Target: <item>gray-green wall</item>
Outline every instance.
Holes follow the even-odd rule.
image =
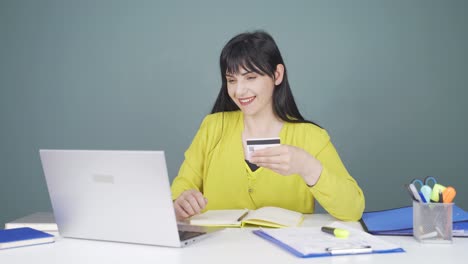
[[[345,164],[362,188],[366,196],[366,210],[374,210],[409,205],[411,200],[402,186],[414,177],[437,176],[442,183],[455,186],[458,191],[456,203],[468,210],[468,107],[466,101],[468,97],[468,1],[458,1],[283,1],[102,1],[2,0],[0,7],[0,226],[6,221],[37,211],[47,211],[51,208],[38,153],[41,148],[166,150],[170,176],[175,177],[184,155],[202,119],[210,110],[220,86],[218,56],[225,42],[235,34],[248,30],[265,29],[274,36],[281,50],[290,74],[290,83],[303,115],[327,128]]]

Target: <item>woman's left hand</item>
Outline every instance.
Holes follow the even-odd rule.
[[[315,184],[319,178],[322,170],[322,165],[317,159],[304,150],[295,146],[285,145],[278,146],[257,150],[251,154],[250,162],[258,166],[266,168],[285,176],[293,174],[298,174],[302,176],[307,184],[311,186]]]

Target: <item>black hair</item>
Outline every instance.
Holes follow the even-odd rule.
[[[286,67],[279,50],[273,38],[267,33],[263,31],[257,31],[250,33],[251,32],[242,33],[232,38],[224,47],[220,56],[220,67],[222,83],[220,91],[212,109],[211,113],[226,112],[240,110],[239,108],[230,97],[227,91],[227,83],[226,74],[238,74],[241,69],[263,75],[267,75],[274,79],[277,65],[281,63],[284,67],[284,74],[282,82],[276,86],[273,92],[273,110],[276,116],[285,122],[298,123],[310,123],[319,126],[313,122],[304,119],[300,113],[296,104],[288,81]]]

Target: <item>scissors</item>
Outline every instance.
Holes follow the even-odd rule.
[[[412,184],[416,189],[417,192],[418,193],[421,201],[426,203],[431,201],[431,200],[435,201],[439,201],[439,190],[437,190],[436,194],[437,198],[435,199],[433,190],[436,185],[437,185],[441,187],[444,187],[439,184],[437,184],[437,182],[435,178],[431,176],[427,176],[423,180],[417,179],[413,179],[410,185],[410,189]],[[414,193],[412,194],[415,195],[414,190],[410,190]],[[417,185],[419,185],[419,191],[417,191],[418,190]],[[432,188],[430,184],[430,183],[432,182]]]

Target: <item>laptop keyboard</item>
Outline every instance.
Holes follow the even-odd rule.
[[[204,232],[200,232],[184,231],[180,231],[179,229],[179,236],[181,241],[184,241],[191,238],[196,237],[207,233]]]

